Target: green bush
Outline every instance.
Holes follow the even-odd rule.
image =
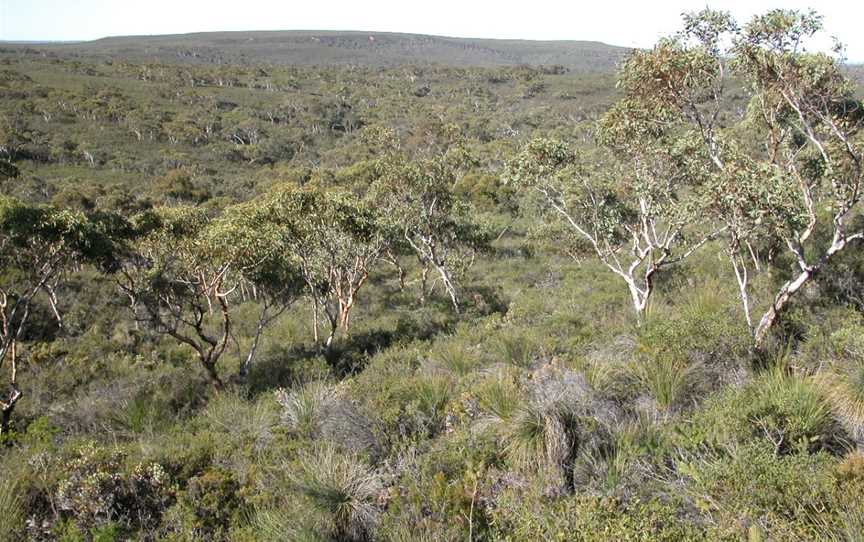
[[[231,526],[243,515],[245,504],[240,494],[241,487],[229,471],[214,467],[189,480],[185,489],[178,498],[178,504],[181,514],[180,532],[193,539],[221,540],[226,539]]]
[[[128,472],[125,467],[125,455],[121,450],[95,446],[92,442],[78,447],[60,466],[62,474],[52,497],[58,511],[84,532],[118,522],[131,529],[149,529],[159,524],[164,513],[174,501],[175,488],[167,472],[157,463],[138,463]]]
[[[798,452],[812,452],[820,450],[841,451],[846,445],[845,433],[833,418],[830,408],[812,378],[788,374],[783,369],[771,369],[739,389],[732,388],[710,398],[701,410],[695,413],[690,421],[682,425],[680,433],[684,438],[684,446],[743,444],[755,439],[769,442],[778,454]]]
[[[859,507],[863,485],[852,483],[840,484],[832,473],[837,460],[823,452],[777,456],[769,442],[742,444],[717,455],[695,456],[678,464],[678,470],[687,477],[686,492],[702,512],[711,516],[721,533],[732,536],[745,536],[748,530],[762,533],[765,539],[778,540],[827,540],[841,531],[849,506]]]
[[[546,502],[515,492],[506,492],[491,512],[492,539],[510,542],[525,542],[541,540],[556,540],[578,542],[633,541],[655,542],[660,541],[709,540],[707,529],[674,503],[657,499],[625,501],[608,497],[577,496],[556,499]]]

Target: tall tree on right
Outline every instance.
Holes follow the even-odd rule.
[[[691,145],[687,154],[693,170],[704,176],[706,215],[726,225],[727,249],[737,277],[743,307],[757,348],[763,344],[789,303],[819,273],[828,272],[830,259],[864,236],[862,225],[853,226],[860,217],[861,185],[864,174],[864,141],[861,130],[864,119],[864,106],[854,95],[854,86],[844,75],[839,45],[832,54],[808,51],[805,46],[822,28],[821,18],[813,12],[775,10],[754,18],[741,29],[727,13],[706,10],[684,16],[684,30],[674,37],[662,40],[651,50],[634,52],[623,65],[619,84],[627,102],[635,104],[660,126],[688,134]],[[779,245],[786,257],[775,261],[791,263],[758,320],[751,319],[752,302],[749,294],[748,267],[756,271],[762,266],[756,247],[767,244]],[[749,101],[745,113],[735,116],[727,88],[740,85],[743,80]]]

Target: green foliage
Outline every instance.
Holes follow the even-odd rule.
[[[693,480],[687,491],[692,495],[697,506],[717,518],[722,534],[743,536],[746,529],[771,537],[805,540],[821,540],[832,536],[842,540],[840,532],[847,507],[860,495],[861,487],[854,484],[839,485],[831,475],[833,460],[826,454],[776,456],[771,446],[766,443],[752,442],[729,450],[729,454],[683,462],[677,468]]]
[[[812,379],[785,373],[783,369],[772,369],[739,389],[731,389],[712,397],[701,411],[697,412],[683,432],[688,446],[703,444],[720,445],[743,444],[753,439],[764,440],[771,444],[777,454],[784,454],[822,450],[838,450],[844,448],[845,434],[834,420],[830,408]]]
[[[550,507],[541,507],[541,500],[533,496],[526,496],[514,492],[505,495],[492,513],[493,538],[510,541],[549,540],[586,541],[619,540],[635,541],[676,540],[708,540],[706,527],[684,519],[685,511],[672,503],[657,499],[642,501],[622,502],[616,498],[583,496],[569,497],[554,501]]]
[[[773,11],[739,28],[727,14],[709,10],[685,15],[682,32],[623,58],[617,91],[609,74],[569,73],[563,66],[477,67],[329,65],[346,47],[358,58],[400,59],[408,37],[325,33],[181,38],[169,38],[145,60],[111,40],[72,46],[3,46],[0,55],[0,282],[4,433],[0,439],[0,539],[69,540],[739,540],[856,540],[864,527],[862,437],[861,258],[849,249],[860,231],[861,94],[845,78],[855,70],[803,49],[821,22],[814,14]],[[470,58],[557,58],[564,45],[483,44],[485,48],[448,48],[455,64]],[[776,348],[757,348],[760,324],[739,322],[742,305],[781,321]],[[316,67],[282,64],[314,53],[327,56]],[[292,45],[272,64],[261,62],[282,38]],[[211,384],[189,374],[195,358]],[[423,42],[427,53],[445,46],[436,37]],[[89,55],[93,50],[112,51],[110,62]],[[620,310],[629,296],[638,318]]]
[[[75,526],[85,531],[93,529],[117,529],[113,522],[120,521],[132,528],[151,528],[159,523],[163,514],[174,500],[175,488],[169,476],[159,463],[144,464],[139,462],[130,472],[125,469],[123,463],[123,454],[118,450],[101,449],[90,443],[80,446],[60,467],[63,473],[52,498],[57,510]]]
[[[178,504],[182,512],[182,529],[193,539],[204,537],[213,540],[228,539],[227,535],[231,524],[241,515],[243,508],[243,500],[239,494],[240,486],[230,473],[222,469],[212,468],[190,479],[185,490],[179,495]]]

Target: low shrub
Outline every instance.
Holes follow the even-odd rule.
[[[776,455],[772,444],[764,442],[753,442],[729,449],[724,453],[693,456],[678,463],[677,468],[687,479],[685,492],[702,512],[711,516],[721,533],[728,536],[745,537],[748,532],[761,534],[763,539],[780,540],[826,540],[839,535],[849,504],[859,507],[863,485],[840,484],[832,474],[837,460],[824,452],[809,454]]]
[[[619,540],[652,542],[663,541],[676,542],[684,540],[692,541],[709,539],[707,528],[674,503],[658,499],[624,501],[611,497],[573,496],[546,501],[519,492],[511,491],[505,493],[491,512],[492,539],[508,542],[526,542],[540,540],[557,540],[577,542],[601,542]]]
[[[245,504],[240,494],[240,486],[230,471],[214,467],[189,480],[185,489],[178,498],[179,517],[176,529],[182,535],[192,539],[221,540],[228,539],[229,530],[245,512]]]
[[[63,476],[59,481],[53,495],[53,501],[62,518],[68,519],[79,529],[86,531],[116,523],[129,530],[148,529],[158,525],[164,513],[174,502],[176,489],[170,477],[159,463],[138,463],[129,472],[124,467],[125,455],[121,450],[101,447],[88,443],[77,448],[60,466]]]
[[[826,450],[834,452],[842,451],[847,445],[845,433],[835,420],[828,405],[812,378],[789,374],[781,369],[772,369],[741,388],[731,388],[709,399],[701,410],[695,413],[691,420],[679,427],[684,446],[744,444],[752,439],[770,442],[777,454]]]

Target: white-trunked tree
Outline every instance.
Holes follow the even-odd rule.
[[[706,179],[705,214],[727,227],[727,247],[736,277],[745,314],[757,349],[761,347],[792,298],[826,268],[831,258],[864,237],[864,228],[852,226],[860,214],[861,184],[864,173],[864,141],[861,130],[864,120],[864,106],[854,95],[854,86],[843,74],[842,57],[806,51],[805,44],[822,29],[820,16],[778,9],[754,18],[741,29],[727,13],[708,10],[684,16],[685,29],[673,38],[661,40],[652,50],[635,52],[623,65],[621,83],[626,98],[652,114],[650,120],[690,136],[692,170]],[[757,322],[753,322],[748,267],[755,271],[765,268],[753,246],[779,246],[792,266],[782,270],[786,277],[775,289]],[[744,82],[749,102],[745,115],[730,114],[724,88],[732,86],[730,76]]]

